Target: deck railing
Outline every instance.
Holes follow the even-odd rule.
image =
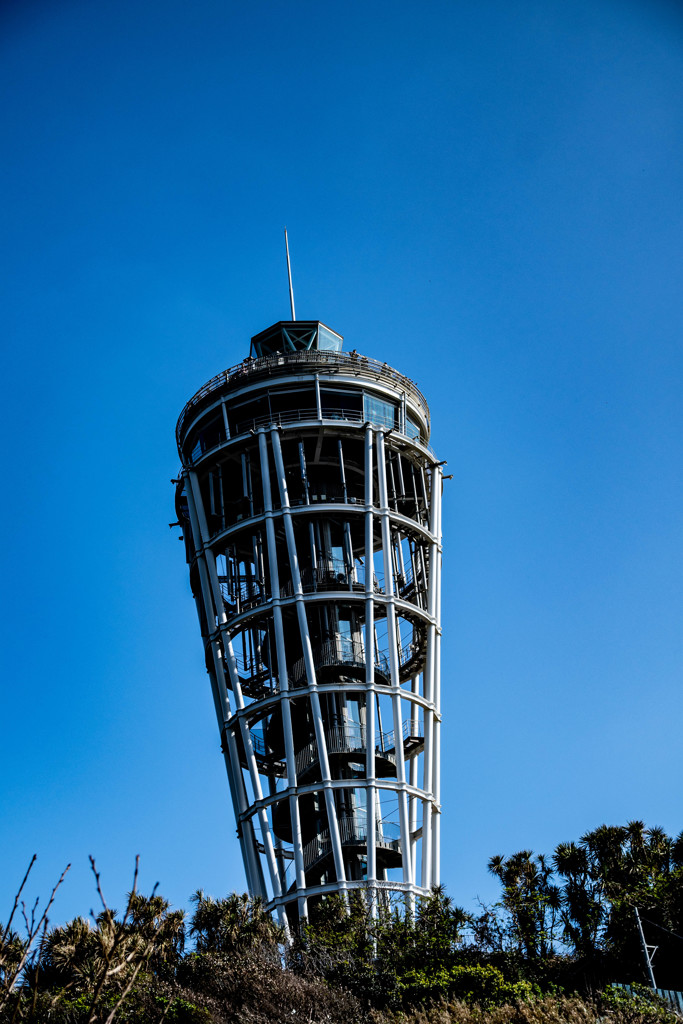
[[[345,565],[343,561],[324,563],[315,568],[304,568],[300,574],[303,593],[334,590],[351,590],[356,592],[365,590],[365,566],[356,565],[353,569]],[[280,597],[285,598],[293,596],[294,590],[291,580],[280,589]],[[373,592],[384,593],[376,576],[373,572]]]
[[[333,728],[325,731],[325,737],[328,755],[345,754],[359,754],[364,760],[366,753],[366,728],[358,723],[350,723],[345,726]],[[315,738],[295,754],[295,765],[297,773],[304,772],[319,760],[318,746]],[[395,732],[392,730],[385,733],[376,733],[375,756],[385,756],[394,762],[396,758],[396,749]],[[402,722],[402,741],[409,736],[423,737],[423,728],[422,723],[411,724],[410,718]]]
[[[229,384],[237,386],[243,382],[272,377],[277,370],[283,368],[315,372],[319,367],[327,370],[349,372],[404,391],[421,406],[429,427],[429,408],[423,394],[411,379],[399,373],[387,364],[355,353],[316,351],[290,353],[285,355],[278,354],[257,359],[249,357],[241,363],[218,374],[199,389],[183,408],[177,423],[176,434],[179,451],[183,438],[183,428],[186,418],[193,408],[214,391]]]
[[[328,641],[313,650],[313,663],[316,670],[327,667],[342,666],[364,669],[366,664],[365,650],[362,643],[344,638],[337,641]],[[290,677],[293,686],[306,685],[306,669],[305,660],[302,656],[291,668]],[[386,676],[389,676],[389,664],[386,655],[380,654],[375,656],[375,670]]]
[[[357,846],[367,842],[367,818],[364,812],[352,815],[345,815],[338,818],[338,826],[342,846]],[[304,870],[309,870],[315,863],[331,853],[332,847],[329,829],[325,829],[303,847]],[[381,847],[400,852],[400,826],[397,822],[377,819],[375,829],[375,846]]]

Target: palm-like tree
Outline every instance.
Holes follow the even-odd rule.
[[[600,938],[606,915],[606,908],[599,879],[585,845],[571,842],[558,844],[553,856],[555,871],[564,881],[561,890],[561,914],[563,925],[563,941],[581,957],[593,958],[598,952]]]
[[[140,972],[151,968],[157,977],[171,977],[182,951],[184,928],[182,911],[170,911],[168,902],[156,894],[146,898],[134,890],[129,894],[125,914],[119,919],[115,911],[105,906],[93,924],[79,916],[63,926],[54,928],[44,936],[40,946],[37,969],[33,983],[39,991],[53,991],[53,1005],[69,994],[84,994],[90,1003],[87,1021],[103,1020],[110,1024],[131,990]],[[107,1017],[101,1017],[102,1002],[115,992],[114,1003],[108,1002]]]
[[[518,951],[533,961],[551,955],[554,951],[556,923],[561,906],[560,891],[552,882],[552,868],[543,855],[534,856],[531,850],[523,850],[506,858],[500,855],[491,858],[488,865],[489,871],[499,878],[503,887],[502,904],[510,915],[510,936]]]
[[[41,987],[86,989],[95,982],[97,975],[97,964],[100,954],[99,944],[96,931],[87,920],[79,916],[63,926],[53,928],[42,940],[39,955],[39,966]]]
[[[638,979],[642,968],[642,958],[634,913],[635,907],[663,928],[680,932],[683,916],[683,835],[674,841],[659,827],[647,829],[642,821],[635,820],[621,827],[603,825],[582,837],[579,846],[585,856],[584,879],[576,873],[571,881],[576,883],[576,892],[567,883],[564,890],[577,897],[567,910],[579,933],[577,952],[590,952],[590,947],[584,940],[593,936],[593,946],[599,946],[612,956],[620,971]],[[558,848],[556,862],[557,870],[566,861],[566,855]],[[583,883],[584,896],[579,892]]]
[[[18,933],[7,927],[3,933],[0,929],[0,992],[7,990],[14,981],[26,953],[27,943]]]
[[[196,938],[196,948],[198,952],[209,952],[230,953],[251,949],[271,947],[284,939],[282,929],[277,926],[268,912],[261,897],[234,893],[223,899],[214,899],[198,889],[191,898],[196,908],[190,924],[190,934]]]

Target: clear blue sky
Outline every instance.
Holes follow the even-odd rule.
[[[44,893],[68,859],[75,865],[52,916],[61,921],[96,904],[86,856],[96,854],[110,900],[120,907],[136,853],[142,854],[142,888],[156,882],[177,907],[200,885],[216,896],[245,886],[199,635],[173,509],[174,424],[181,407],[204,380],[247,355],[250,336],[289,313],[281,228],[289,227],[299,317],[320,318],[345,335],[347,346],[391,363],[418,382],[432,405],[434,446],[454,476],[445,493],[444,638],[443,876],[452,897],[467,908],[497,892],[486,859],[523,848],[545,851],[598,825],[641,818],[674,834],[682,829],[682,465],[683,13],[666,0],[463,0],[320,2],[13,0],[0,13],[3,381],[2,817],[0,918],[32,852],[40,856],[33,892]]]

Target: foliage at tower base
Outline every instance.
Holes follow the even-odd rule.
[[[158,895],[141,896],[134,881],[123,915],[108,909],[94,863],[93,869],[103,911],[93,920],[77,918],[61,927],[49,927],[48,914],[57,886],[43,914],[25,909],[20,888],[6,926],[0,926],[0,1023],[93,1024],[173,1022],[177,1024],[282,1024],[298,1019],[313,1024],[566,1024],[671,1024],[679,1018],[643,983],[647,978],[635,909],[640,913],[646,944],[660,946],[654,962],[659,986],[683,990],[683,842],[636,822],[620,828],[603,826],[574,843],[560,844],[550,859],[527,851],[491,860],[489,866],[501,883],[501,899],[475,916],[467,915],[438,888],[412,909],[383,903],[371,914],[362,896],[356,895],[347,906],[339,897],[321,901],[288,944],[259,899],[235,895],[217,900],[197,891],[190,921]]]

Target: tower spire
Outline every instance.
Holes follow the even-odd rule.
[[[293,289],[288,239],[287,229],[285,225],[284,233],[285,235],[286,253],[288,274],[291,315],[292,321],[296,321]]]

